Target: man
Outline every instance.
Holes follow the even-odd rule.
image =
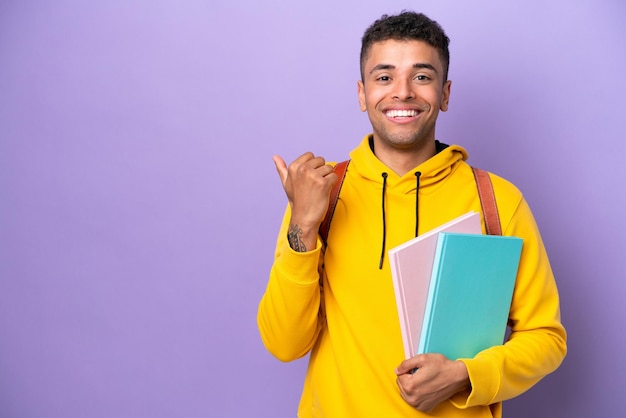
[[[322,157],[307,152],[288,165],[278,155],[273,158],[289,202],[278,240],[267,289],[259,305],[258,324],[265,347],[278,358],[286,362],[311,354],[298,413],[299,417],[388,417],[432,416],[439,417],[501,417],[501,401],[518,396],[558,367],[566,353],[566,333],[560,321],[558,293],[549,262],[531,211],[517,188],[502,178],[490,174],[495,192],[503,235],[523,237],[524,244],[509,320],[512,332],[506,344],[490,348],[469,359],[448,359],[439,354],[423,354],[404,359],[397,309],[386,251],[469,211],[481,211],[477,189],[466,151],[459,146],[442,144],[434,139],[438,112],[447,111],[452,83],[447,78],[449,61],[448,38],[438,24],[420,13],[404,12],[395,16],[384,16],[367,29],[362,39],[361,70],[358,93],[361,110],[368,113],[373,130],[350,154],[350,162],[325,246],[317,233],[329,203],[329,194],[338,177]]]

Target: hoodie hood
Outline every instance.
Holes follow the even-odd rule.
[[[386,251],[387,224],[386,215],[386,198],[388,193],[410,194],[415,193],[415,236],[418,236],[419,224],[419,195],[435,191],[454,170],[456,166],[466,160],[468,156],[466,151],[460,146],[450,146],[436,141],[436,154],[401,177],[395,173],[375,156],[373,149],[372,135],[367,135],[361,142],[358,147],[350,153],[351,162],[350,169],[363,179],[369,182],[380,184],[381,190],[382,247],[379,264],[379,268],[382,269]]]
[[[434,187],[448,176],[454,170],[455,166],[468,158],[467,150],[457,145],[447,145],[437,141],[437,154],[400,177],[376,157],[372,149],[371,134],[364,137],[360,144],[350,154],[351,161],[350,169],[355,171],[364,179],[382,184],[383,180],[381,176],[383,172],[387,172],[387,182],[386,187],[389,189],[400,190],[406,193],[413,193],[416,188],[415,173],[420,171],[420,192],[425,193],[429,187]]]

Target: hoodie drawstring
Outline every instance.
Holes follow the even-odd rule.
[[[386,223],[385,206],[386,184],[388,175],[385,171],[382,174],[383,181],[382,190],[382,212],[383,232],[382,247],[380,260],[379,265],[379,269],[382,269],[384,258],[386,242]]]
[[[381,175],[383,179],[382,190],[382,218],[383,228],[382,247],[380,259],[379,264],[379,269],[382,269],[384,258],[386,246],[386,219],[385,204],[385,200],[387,181],[388,174],[384,171]],[[419,236],[418,235],[419,223],[419,194],[420,180],[421,172],[418,171],[414,173],[416,177],[416,191],[415,214],[415,237]]]
[[[419,219],[419,194],[420,180],[421,172],[417,171],[416,173],[415,171],[416,181],[416,192],[415,213],[415,237],[419,236],[418,235]]]

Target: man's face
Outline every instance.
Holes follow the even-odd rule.
[[[367,111],[373,128],[375,147],[408,150],[423,147],[427,142],[435,140],[435,126],[439,111],[447,111],[450,92],[450,81],[443,81],[444,69],[437,50],[424,42],[413,40],[407,41],[387,40],[372,45],[363,67],[363,81],[358,82],[358,94],[361,111]]]

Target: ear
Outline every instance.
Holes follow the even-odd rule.
[[[444,112],[448,110],[451,89],[451,85],[452,81],[448,80],[444,83],[442,91],[442,102],[441,100],[440,110]]]
[[[358,93],[358,97],[359,101],[360,109],[362,112],[366,112],[367,110],[366,102],[365,97],[365,90],[363,82],[360,79],[357,83]]]

